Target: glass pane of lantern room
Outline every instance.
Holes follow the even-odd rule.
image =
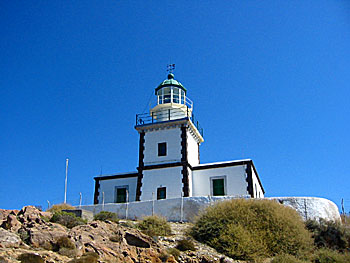
[[[165,87],[167,88],[163,88],[164,96],[164,103],[170,103],[171,97],[171,88]]]
[[[163,93],[162,95],[163,89],[161,89],[157,91],[158,100],[158,104],[163,104]]]
[[[173,89],[173,102],[175,103],[179,103],[179,89],[175,87]]]
[[[185,104],[185,94],[183,90],[180,90],[181,94],[181,104]]]

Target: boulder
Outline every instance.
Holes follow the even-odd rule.
[[[0,247],[5,248],[19,248],[22,243],[22,241],[19,236],[7,230],[0,228]]]
[[[12,230],[10,231],[16,232],[21,228],[21,224],[17,219],[17,217],[13,214],[11,213],[6,216],[8,217],[4,219],[6,220],[3,220],[1,225],[0,226],[1,227],[7,230]]]

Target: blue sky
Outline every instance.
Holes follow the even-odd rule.
[[[350,5],[348,1],[319,1],[64,1],[1,1],[0,6],[0,176],[2,184],[0,192],[0,208],[10,209],[32,204],[47,207],[47,199],[52,203],[62,203],[64,195],[65,159],[70,158],[68,181],[68,202],[78,204],[80,191],[83,196],[83,204],[92,204],[94,185],[93,177],[101,173],[106,174],[135,171],[138,159],[138,135],[134,128],[136,114],[148,110],[148,102],[158,84],[166,78],[166,64],[176,63],[175,77],[188,89],[188,95],[194,102],[194,109],[204,131],[204,142],[201,147],[201,163],[252,158],[258,171],[268,196],[315,196],[328,198],[338,204],[344,197],[346,212],[350,211],[349,177],[350,121],[349,99],[350,67]]]

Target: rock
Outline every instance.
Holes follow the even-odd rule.
[[[10,231],[17,232],[21,227],[21,223],[18,221],[16,216],[11,213],[9,214],[8,214],[6,219],[5,219],[1,225],[1,227],[7,230],[12,230]]]
[[[25,225],[23,229],[28,232],[28,244],[32,246],[33,247],[37,248],[41,247],[45,249],[50,249],[55,242],[61,237],[63,236],[67,236],[68,231],[65,227],[58,224],[52,223],[46,223],[45,221],[45,224],[39,225],[39,224],[26,226]]]
[[[20,247],[20,246],[22,243],[22,241],[19,236],[7,230],[0,228],[0,247],[5,248],[12,248],[10,247],[16,248]]]
[[[100,255],[100,260],[109,261],[132,262],[160,262],[158,255],[161,249],[158,244],[154,242],[151,238],[145,235],[138,230],[124,227],[115,223],[98,221],[94,221],[89,224],[77,226],[72,229],[67,234],[74,239],[76,247],[81,255],[86,251],[96,252]],[[144,259],[141,261],[140,258]]]
[[[24,207],[18,212],[17,217],[19,221],[23,224],[24,223],[28,224],[29,223],[35,223],[40,224],[44,223],[42,212],[33,206],[28,206]]]

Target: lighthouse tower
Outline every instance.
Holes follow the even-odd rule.
[[[137,169],[136,201],[159,199],[177,198],[182,196],[187,197],[192,196],[192,167],[198,165],[200,156],[199,151],[199,147],[203,141],[203,132],[199,125],[198,121],[195,120],[193,110],[193,103],[187,96],[187,90],[180,82],[174,79],[174,75],[170,73],[167,78],[155,90],[156,101],[155,106],[151,108],[149,113],[137,115],[135,128],[138,132],[140,137],[139,142],[139,163]]]

